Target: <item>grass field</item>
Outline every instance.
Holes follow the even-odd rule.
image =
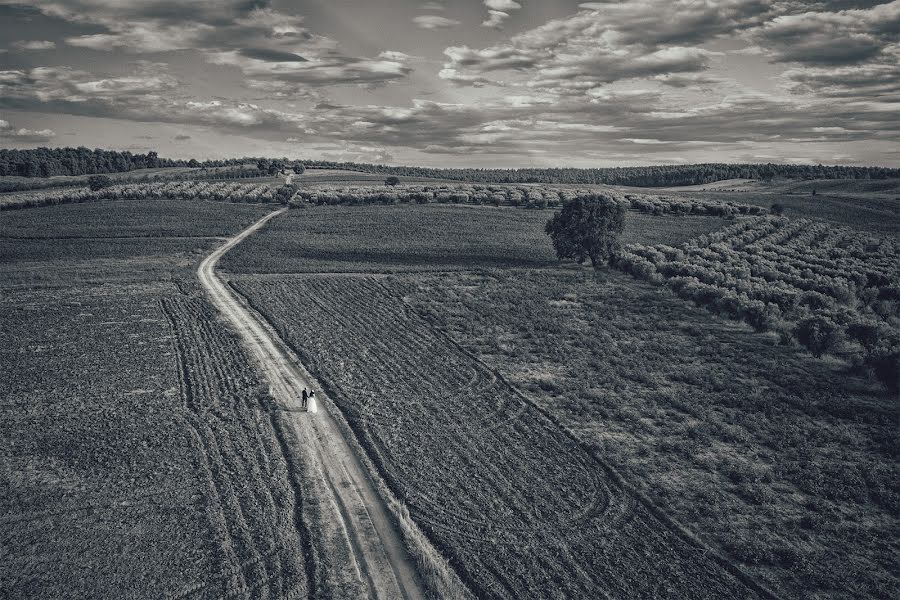
[[[541,267],[558,263],[543,227],[553,212],[546,210],[532,210],[504,207],[429,205],[315,207],[291,211],[268,225],[264,235],[255,236],[224,257],[222,265],[225,270],[242,273],[319,272],[376,272],[432,269],[436,270],[494,266],[518,266]],[[694,236],[720,229],[725,222],[719,217],[657,217],[629,211],[623,241],[630,243],[660,243],[675,244]]]
[[[0,222],[0,276],[5,286],[32,286],[90,284],[192,279],[194,265],[218,243],[217,238],[245,227],[268,211],[263,206],[170,200],[136,201],[121,201],[48,207],[5,213]]]

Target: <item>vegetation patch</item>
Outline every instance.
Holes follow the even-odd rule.
[[[895,568],[900,525],[900,462],[896,399],[867,378],[847,373],[796,348],[780,345],[776,336],[756,333],[746,326],[722,320],[686,302],[678,302],[669,291],[616,274],[517,269],[395,276],[384,283],[402,290],[410,309],[503,375],[611,463],[682,524],[788,598],[893,597],[900,587]]]

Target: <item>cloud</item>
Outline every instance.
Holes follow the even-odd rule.
[[[900,56],[898,60],[882,63],[834,67],[807,67],[790,69],[781,74],[788,90],[794,93],[823,98],[839,98],[900,104]]]
[[[237,51],[241,56],[256,60],[271,62],[308,62],[307,59],[295,53],[263,48],[247,48]]]
[[[460,24],[460,21],[437,15],[421,15],[413,18],[412,20],[418,28],[430,30],[453,27]]]
[[[202,99],[159,93],[180,90],[180,84],[175,78],[164,72],[158,63],[140,63],[134,72],[120,77],[105,77],[66,67],[39,67],[28,70],[0,71],[0,107],[41,112],[49,112],[150,122],[154,121],[205,125],[237,130],[256,128],[263,130],[279,130],[285,128],[299,128],[303,120],[301,115],[268,109],[252,103],[217,99]]]
[[[507,12],[492,10],[488,10],[489,18],[482,22],[483,26],[496,29],[501,29],[504,22],[510,16]]]
[[[20,0],[45,14],[78,24],[102,28],[100,32],[66,37],[66,44],[107,52],[120,51],[139,54],[187,50],[198,51],[212,63],[238,68],[248,77],[305,86],[323,86],[345,84],[378,85],[404,78],[412,71],[407,65],[392,64],[381,58],[351,56],[341,51],[336,41],[308,30],[303,17],[270,7],[268,2],[252,0],[195,0],[186,11],[183,3],[172,0],[120,0],[113,2],[98,0]]]
[[[900,42],[900,0],[866,9],[855,9],[832,12],[813,11],[778,16],[753,31],[752,38],[775,62],[797,62],[809,65],[846,65],[864,62],[879,58]]]
[[[610,8],[585,10],[564,19],[558,19],[519,34],[500,44],[480,49],[463,46],[447,47],[444,52],[448,59],[439,75],[446,80],[459,85],[486,84],[484,74],[496,71],[511,71],[518,74],[519,85],[551,89],[561,93],[583,93],[597,86],[623,80],[678,73],[691,73],[707,70],[710,60],[718,54],[700,47],[676,43],[672,40],[688,41],[695,27],[706,21],[706,31],[724,31],[726,21],[734,28],[736,16],[754,13],[748,9],[727,11],[728,17],[706,10],[697,12],[691,20],[680,12],[670,15],[674,21],[682,20],[679,26],[668,26],[655,32],[646,27],[639,36],[632,21],[638,17],[634,11],[647,8],[629,6],[628,12],[618,4]],[[648,11],[642,19],[664,20]],[[672,10],[661,4],[655,8],[661,11]]]
[[[484,0],[484,5],[490,9],[498,11],[507,11],[516,10],[521,8],[521,4],[513,0]]]
[[[19,40],[11,43],[11,46],[22,51],[36,51],[51,50],[56,48],[56,43],[52,41],[40,40]]]
[[[513,0],[484,0],[484,4],[488,9],[488,18],[482,24],[483,26],[495,29],[502,29],[504,23],[510,16],[510,11],[521,9],[521,4]]]
[[[426,2],[421,6],[421,10],[437,11],[441,11],[445,10],[445,6],[442,2],[434,1]]]
[[[46,129],[36,130],[24,128],[15,128],[6,120],[0,119],[0,141],[9,141],[15,143],[44,143],[49,141],[57,135],[52,129]]]

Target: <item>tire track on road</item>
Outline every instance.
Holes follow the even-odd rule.
[[[335,508],[330,514],[340,520],[347,537],[346,541],[353,561],[365,572],[359,574],[361,584],[374,598],[425,598],[425,593],[410,557],[381,497],[332,417],[324,406],[315,414],[293,411],[303,388],[322,388],[313,385],[274,340],[269,328],[258,320],[215,273],[215,265],[225,253],[287,209],[270,213],[214,251],[200,264],[197,273],[213,304],[239,335],[269,384],[272,395],[279,408],[286,409],[281,416],[289,420],[296,439],[285,441],[297,449],[319,472],[326,485],[318,487],[319,491],[328,496],[323,500]],[[316,574],[309,573],[311,585]]]

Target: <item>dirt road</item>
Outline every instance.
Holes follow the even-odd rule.
[[[274,399],[290,420],[296,438],[288,441],[301,454],[304,463],[316,470],[322,484],[303,492],[321,494],[320,504],[331,508],[321,518],[339,529],[347,546],[335,555],[348,556],[361,588],[368,590],[369,597],[414,599],[426,597],[414,566],[390,517],[388,511],[360,462],[344,438],[326,407],[320,405],[316,415],[299,410],[299,398],[304,387],[314,389],[320,393],[321,387],[314,384],[290,355],[278,343],[269,325],[255,315],[215,273],[215,265],[225,253],[287,209],[282,209],[269,214],[228,241],[205,259],[198,268],[199,280],[208,292],[212,302],[242,338],[246,348],[266,377]]]

